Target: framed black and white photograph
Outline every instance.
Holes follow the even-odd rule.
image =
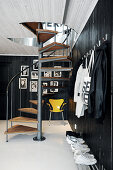
[[[47,89],[43,89],[43,93],[42,91],[43,94],[47,94]]]
[[[27,89],[27,78],[19,78],[19,89]]]
[[[58,86],[58,81],[50,81],[50,86]],[[58,89],[50,89],[50,92],[58,92]]]
[[[52,72],[50,71],[45,71],[44,73],[44,77],[52,77]]]
[[[37,81],[30,81],[30,92],[37,92]]]
[[[33,71],[34,70],[38,70],[38,60],[33,60],[33,64],[35,63],[37,64],[33,65]]]
[[[43,82],[43,86],[47,86],[49,84],[47,82]]]
[[[38,79],[38,71],[31,71],[31,79]]]
[[[47,89],[44,88],[42,93],[45,94],[47,94]],[[47,86],[49,84],[47,82],[43,82],[43,86]]]
[[[27,69],[26,68],[30,66],[24,65],[21,66],[21,71],[24,71],[22,72],[21,72],[21,76],[29,76],[29,68]],[[24,70],[25,68],[26,70]]]
[[[60,71],[54,71],[54,77],[61,77],[62,76],[62,72]],[[54,66],[54,68],[61,68],[61,66]]]

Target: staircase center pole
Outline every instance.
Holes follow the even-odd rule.
[[[37,96],[38,94],[38,99],[37,103],[38,103],[37,107],[38,113],[37,114],[37,118],[38,122],[37,127],[38,132],[36,137],[33,138],[33,140],[37,141],[41,141],[45,140],[45,137],[42,136],[42,115],[41,111],[42,103],[42,97],[41,99],[42,95],[42,90],[41,75],[41,65],[40,58],[44,57],[43,56],[43,53],[39,53],[39,56],[38,61],[39,59],[38,66],[38,91]],[[41,41],[40,46],[41,49],[43,47],[43,43]]]
[[[6,122],[7,120],[6,126],[6,130],[8,133],[8,89],[6,93],[7,101],[6,114]],[[8,134],[6,134],[6,142],[8,142]]]
[[[39,53],[39,58],[38,73],[38,130],[39,132],[37,134],[37,139],[40,140],[41,140],[42,134],[42,122],[41,107],[41,103],[42,105],[41,98],[41,94],[42,96],[41,92],[42,94],[41,87],[41,65],[40,58],[42,58],[43,54],[42,52],[40,55]],[[44,47],[43,46],[42,42],[41,44],[40,42],[40,48]]]

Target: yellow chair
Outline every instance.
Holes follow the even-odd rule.
[[[64,122],[64,117],[63,113],[64,109],[63,110],[64,105],[68,104],[66,103],[64,103],[64,99],[49,99],[49,103],[46,104],[49,106],[50,112],[49,121],[50,123],[51,117],[52,112],[62,112],[62,118]]]

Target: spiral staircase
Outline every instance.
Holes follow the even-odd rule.
[[[30,133],[34,132],[38,135],[32,139],[36,140],[41,141],[45,139],[46,138],[42,136],[42,110],[41,110],[43,103],[44,105],[44,100],[42,100],[42,82],[45,81],[57,80],[58,81],[68,81],[69,79],[70,78],[60,77],[44,77],[40,76],[42,75],[41,73],[45,71],[71,71],[72,69],[72,67],[63,67],[59,68],[51,67],[42,67],[42,63],[53,61],[71,61],[71,57],[62,55],[58,56],[52,56],[50,55],[59,50],[64,50],[69,48],[69,45],[62,43],[54,42],[47,45],[43,47],[43,44],[58,34],[58,33],[59,32],[50,30],[42,29],[36,29],[35,31],[37,36],[37,40],[40,47],[39,49],[38,68],[38,99],[36,100],[29,100],[29,102],[38,107],[36,108],[38,109],[32,108],[20,108],[17,110],[21,112],[21,115],[17,117],[13,117],[12,114],[10,119],[9,120],[8,105],[8,89],[15,77],[19,75],[20,73],[12,78],[7,87],[7,116],[6,114],[7,122],[7,128],[5,132],[6,136],[6,140],[8,143],[8,135],[11,134],[17,134]],[[22,116],[22,113],[34,114],[37,115],[37,119]],[[34,123],[36,124],[36,128],[30,126],[20,125],[23,123]],[[43,54],[46,53],[49,52],[53,52],[44,58]],[[19,123],[13,126],[13,122]],[[54,88],[54,86],[50,86],[47,88]],[[9,128],[9,122],[11,122],[11,126]],[[56,87],[59,88],[63,88],[61,87]]]

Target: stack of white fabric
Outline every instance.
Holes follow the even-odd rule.
[[[95,156],[87,152],[90,152],[90,147],[89,149],[88,145],[84,144],[86,142],[81,138],[75,138],[77,137],[67,135],[66,138],[66,139],[69,145],[70,143],[72,151],[73,153],[74,151],[74,159],[76,164],[87,165],[93,165],[97,163],[97,160],[93,157]]]

